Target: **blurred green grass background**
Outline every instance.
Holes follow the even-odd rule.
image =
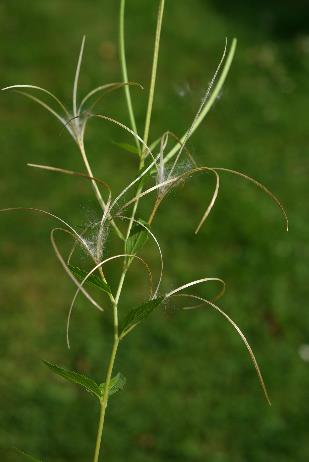
[[[239,38],[236,58],[220,99],[189,145],[199,164],[222,166],[243,171],[267,184],[281,199],[289,213],[291,232],[285,233],[279,210],[260,191],[238,179],[224,175],[217,205],[198,237],[192,233],[213,188],[212,177],[197,178],[169,196],[154,224],[166,258],[164,287],[168,289],[205,275],[225,278],[229,289],[220,304],[247,334],[259,361],[274,404],[270,409],[265,402],[248,355],[236,333],[210,309],[177,314],[159,312],[123,344],[116,367],[128,378],[126,390],[109,402],[103,461],[170,462],[281,462],[309,460],[308,431],[309,364],[302,353],[309,342],[308,291],[308,147],[309,39],[307,2],[249,2],[235,2],[196,0],[167,2],[152,132],[152,140],[168,128],[181,135],[190,123],[222,53],[225,36]],[[65,346],[65,316],[74,289],[63,273],[50,246],[49,231],[54,223],[44,217],[26,214],[0,214],[1,304],[0,341],[0,444],[3,462],[23,459],[4,448],[16,446],[52,462],[91,460],[97,423],[97,404],[84,393],[50,375],[39,359],[44,358],[102,379],[111,340],[108,312],[104,318],[80,300],[73,321],[71,352]],[[75,64],[82,35],[88,35],[80,87],[80,95],[98,84],[121,80],[117,48],[118,1],[46,0],[3,0],[0,4],[1,54],[1,86],[29,82],[49,89],[69,103]],[[16,94],[0,94],[1,152],[0,207],[29,206],[49,209],[78,226],[89,222],[99,214],[88,184],[78,180],[28,169],[26,162],[42,163],[80,170],[84,167],[73,143],[50,116],[34,104]],[[117,192],[135,173],[136,159],[113,145],[113,141],[131,142],[127,136],[105,123],[92,121],[87,136],[87,148],[96,175],[109,182]],[[130,78],[148,87],[157,1],[127,0],[127,48]],[[122,91],[105,98],[100,111],[128,121]],[[135,270],[125,289],[124,310],[143,296],[141,272]],[[132,89],[139,127],[143,124],[146,94]],[[151,247],[146,251],[158,274],[159,264]]]

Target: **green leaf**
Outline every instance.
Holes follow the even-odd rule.
[[[99,385],[95,381],[90,378],[86,376],[73,371],[68,370],[64,368],[58,366],[43,359],[44,364],[52,370],[56,374],[62,377],[72,383],[77,384],[84,388],[88,392],[100,399],[101,397],[101,393]]]
[[[109,396],[113,395],[119,391],[123,390],[126,383],[126,378],[120,373],[119,372],[116,376],[111,379],[109,387]],[[105,388],[105,383],[101,383],[100,386],[101,396],[103,396]]]
[[[135,154],[139,156],[139,151],[136,146],[126,143],[120,143],[114,142],[113,144],[128,152]]]
[[[136,308],[130,311],[124,319],[120,325],[120,337],[124,337],[131,328],[139,323],[143,320],[147,318],[152,312],[152,311],[160,305],[164,299],[164,297],[160,297],[155,299],[148,301]]]
[[[91,274],[87,279],[85,283],[91,286],[98,288],[103,291],[110,294],[111,290],[108,284],[105,282],[99,277],[94,274]],[[68,267],[73,274],[78,280],[83,281],[89,272],[81,269],[75,266],[69,265],[68,266]]]
[[[126,242],[126,253],[127,253],[131,255],[135,255],[145,244],[148,239],[148,234],[146,230],[143,226],[138,223],[135,223],[132,227],[130,235]],[[138,220],[145,226],[147,226],[147,224],[141,220]]]
[[[27,459],[34,462],[43,462],[43,461],[38,459],[27,453],[26,453],[18,448],[14,448],[13,447],[14,451],[23,456]]]

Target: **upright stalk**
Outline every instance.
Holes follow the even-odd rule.
[[[93,462],[98,462],[99,458],[102,440],[103,434],[105,417],[109,394],[109,387],[112,375],[113,368],[119,344],[119,339],[117,334],[117,337],[115,336],[114,342],[106,376],[104,393],[100,403],[100,413],[98,429],[96,441],[95,452]]]
[[[109,387],[116,356],[120,341],[118,331],[118,305],[126,275],[131,261],[125,261],[119,282],[115,298],[110,298],[113,304],[114,320],[114,342],[108,366],[103,397],[100,402],[100,414],[94,455],[93,462],[98,462],[99,458],[103,435],[105,417],[109,394]],[[165,0],[160,0],[156,33],[153,61],[151,78],[146,117],[144,133],[144,144],[148,143],[155,90],[158,62],[160,41],[165,3]],[[124,24],[125,0],[121,0],[120,13],[120,32],[119,36],[120,42],[120,54],[123,78],[124,82],[128,82],[128,77],[125,53]],[[137,134],[137,130],[129,87],[125,86],[125,91],[131,126],[133,131]],[[130,234],[138,206],[137,200],[133,208],[125,240],[127,240]],[[141,149],[140,144],[137,139],[137,144],[140,154],[139,172],[144,168],[144,150]],[[85,153],[82,146],[81,150],[86,166],[90,167]],[[143,180],[141,180],[137,189],[137,193],[141,192],[143,188]],[[99,191],[96,184],[93,184],[97,199]],[[101,197],[101,201],[104,203]]]
[[[165,0],[160,0],[160,4],[159,8],[157,26],[154,49],[152,70],[150,87],[148,103],[144,133],[143,141],[147,146],[149,136],[153,105],[154,97],[156,82],[158,62],[160,43],[161,34],[165,4]]]
[[[111,300],[113,304],[114,326],[114,339],[113,346],[108,366],[105,382],[104,394],[100,402],[100,414],[97,435],[95,448],[95,452],[93,462],[98,462],[99,458],[103,435],[104,425],[106,410],[108,402],[110,381],[111,381],[113,369],[120,340],[119,338],[118,325],[118,305],[127,269],[128,268],[124,267],[120,280],[115,298],[111,296]]]
[[[126,59],[125,44],[125,6],[126,0],[121,0],[120,9],[119,35],[119,47],[121,67],[123,80],[124,83],[128,82],[128,75]],[[131,127],[134,132],[137,133],[137,127],[133,108],[130,89],[129,85],[125,85],[124,89],[126,98],[130,121]],[[140,142],[136,137],[135,139],[136,145],[140,154],[141,151]]]
[[[165,0],[160,0],[158,15],[156,32],[153,59],[151,78],[146,117],[143,140],[145,145],[149,144],[148,143],[152,113],[154,98],[157,76],[158,63],[160,44],[161,35],[163,20],[165,4]],[[134,206],[128,228],[127,234],[127,238],[129,237],[137,210],[139,202],[139,200],[137,200],[134,205]],[[144,167],[144,162],[145,150],[143,150],[141,156],[139,170],[140,172]],[[142,192],[143,186],[143,179],[142,179],[137,189],[137,196]]]

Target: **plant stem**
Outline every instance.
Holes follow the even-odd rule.
[[[148,102],[145,125],[144,134],[144,144],[147,145],[149,136],[152,113],[157,75],[160,42],[163,19],[165,4],[165,0],[160,0],[157,23],[155,42],[154,49],[152,69],[151,79],[150,86]],[[131,218],[129,224],[126,238],[128,238],[130,234],[133,224],[134,219],[138,208],[139,200],[137,200],[134,205]],[[139,170],[140,172],[144,167],[144,161],[145,151],[143,150],[140,161]],[[137,191],[137,195],[139,195],[143,188],[144,181],[142,179],[138,186]]]
[[[109,362],[106,376],[105,383],[104,393],[100,403],[100,414],[97,435],[96,441],[95,452],[93,462],[98,462],[99,458],[103,434],[105,417],[109,394],[109,387],[112,376],[112,373],[120,340],[118,330],[118,304],[120,297],[126,273],[126,269],[124,269],[121,276],[115,298],[112,296],[110,297],[113,304],[114,328],[114,341],[112,351]]]
[[[101,403],[100,408],[100,413],[99,424],[98,429],[96,442],[95,453],[93,460],[95,462],[99,461],[99,457],[101,445],[103,431],[105,416],[105,409]]]
[[[121,0],[120,11],[119,34],[119,40],[120,58],[123,81],[124,83],[128,83],[128,75],[126,59],[125,46],[125,27],[124,23],[125,15],[125,6],[126,0]],[[133,108],[130,88],[128,84],[124,88],[126,98],[130,121],[131,127],[134,132],[137,133],[137,127]],[[139,152],[141,152],[140,141],[135,137],[135,141]]]
[[[160,4],[159,8],[156,33],[153,60],[151,79],[150,89],[148,103],[144,133],[144,137],[143,139],[146,146],[148,142],[151,120],[152,112],[154,97],[156,81],[158,62],[160,43],[161,34],[165,4],[165,0],[160,0]]]
[[[112,351],[109,362],[105,383],[104,393],[100,403],[100,414],[97,435],[96,441],[95,452],[93,462],[98,462],[99,458],[102,440],[103,435],[104,425],[106,410],[108,402],[109,394],[109,387],[112,376],[112,373],[114,365],[119,344],[118,329],[118,322],[117,307],[115,304],[114,309],[114,320],[115,334],[113,346]]]
[[[100,403],[100,414],[93,462],[98,462],[101,448],[106,410],[108,402],[109,388],[116,356],[120,340],[118,333],[118,305],[126,275],[131,261],[125,262],[119,282],[115,298],[111,297],[114,313],[114,341],[107,372],[103,397]],[[147,144],[149,136],[154,96],[157,72],[160,42],[165,0],[160,0],[153,61],[150,89],[146,117],[144,136],[144,143]],[[126,83],[128,78],[125,54],[124,25],[124,20],[125,0],[121,0],[120,13],[120,50],[123,78]],[[131,125],[134,132],[137,133],[135,118],[129,88],[125,87],[127,102]],[[129,237],[138,206],[138,201],[135,202],[125,239]],[[84,149],[83,144],[81,144],[81,153],[90,176],[93,176]],[[95,193],[103,209],[105,205],[97,186],[96,183],[93,183]],[[140,160],[139,171],[143,170],[144,164],[144,151],[142,151]],[[143,188],[143,180],[140,181],[137,192],[141,192]],[[117,233],[118,234],[116,225],[112,222]],[[138,141],[138,148],[141,149]]]

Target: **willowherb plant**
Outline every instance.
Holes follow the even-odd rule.
[[[197,173],[211,173],[215,179],[215,188],[211,199],[196,228],[196,234],[200,230],[216,202],[220,186],[220,174],[225,172],[236,175],[258,186],[281,208],[288,229],[288,218],[279,200],[262,184],[243,173],[229,169],[197,165],[187,147],[187,142],[205,118],[220,93],[229,71],[235,52],[237,42],[234,38],[229,48],[226,42],[223,55],[192,123],[184,135],[180,137],[166,130],[160,138],[149,144],[153,104],[155,92],[161,32],[164,13],[165,0],[159,0],[159,7],[154,48],[152,69],[143,137],[137,127],[131,95],[131,86],[143,87],[129,81],[126,61],[124,24],[125,10],[125,0],[120,0],[119,42],[121,66],[123,81],[98,86],[78,102],[78,86],[85,42],[83,37],[74,80],[71,111],[52,92],[35,85],[13,85],[2,89],[16,91],[30,98],[45,108],[59,121],[72,137],[81,155],[86,172],[82,173],[53,166],[27,164],[32,167],[84,178],[90,182],[101,211],[101,220],[81,231],[76,229],[65,220],[50,212],[33,208],[7,208],[0,211],[28,210],[44,214],[58,220],[60,226],[51,230],[50,238],[57,258],[77,288],[69,309],[67,320],[67,344],[70,349],[69,334],[71,315],[80,291],[95,308],[103,312],[106,308],[113,311],[113,328],[114,340],[104,381],[100,384],[86,376],[45,361],[46,365],[55,373],[73,383],[78,384],[98,400],[100,412],[93,462],[99,461],[106,410],[110,396],[123,389],[126,380],[122,374],[112,375],[118,350],[128,335],[157,308],[168,300],[183,298],[191,300],[192,305],[182,309],[192,309],[205,305],[214,309],[231,324],[244,342],[256,371],[263,391],[270,405],[270,400],[260,369],[249,343],[237,324],[215,303],[225,292],[225,281],[216,277],[203,277],[187,283],[167,293],[162,293],[160,289],[163,275],[164,261],[160,245],[151,228],[153,220],[161,204],[172,188]],[[136,177],[115,198],[108,183],[94,176],[86,153],[84,141],[87,124],[94,117],[115,125],[132,136],[134,144],[119,144],[119,146],[138,155],[139,163]],[[150,287],[149,297],[143,304],[133,309],[123,318],[118,309],[126,277],[134,259],[143,265]],[[120,88],[124,89],[130,123],[130,127],[104,114],[94,113],[95,106],[104,94]],[[145,260],[139,255],[148,238],[157,246],[161,268],[159,278],[154,288],[151,269]],[[203,283],[217,283],[222,287],[213,301],[185,291]],[[121,274],[115,293],[111,288],[105,272],[106,265],[115,259],[121,266]],[[109,232],[114,232],[123,245],[122,253],[105,257]],[[141,200],[151,194],[154,196],[151,213],[148,217],[140,217],[137,211]],[[59,248],[57,238],[60,233],[67,235],[72,241],[72,249],[66,257]],[[88,259],[88,265],[85,269],[74,265],[73,260],[77,251],[83,252]],[[88,288],[94,287],[102,292],[103,302],[97,302]],[[34,95],[34,90],[49,98],[50,103]],[[167,148],[172,141],[172,149]]]

